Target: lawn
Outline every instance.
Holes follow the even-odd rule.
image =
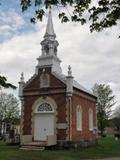
[[[80,149],[82,148],[77,149],[61,150],[47,150],[40,152],[42,151],[27,151],[19,150],[19,147],[17,146],[13,146],[7,145],[3,142],[0,142],[0,160],[72,160],[89,159],[93,159],[111,157],[120,157],[120,139],[119,141],[115,141],[113,137],[111,136],[112,137],[100,138],[98,141],[99,144],[97,146],[89,148],[84,149],[86,148]]]

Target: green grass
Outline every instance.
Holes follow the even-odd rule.
[[[7,145],[3,142],[0,142],[0,160],[72,160],[89,159],[93,159],[111,157],[120,157],[120,139],[119,141],[115,141],[113,137],[111,136],[112,137],[100,138],[98,141],[99,144],[97,146],[89,148],[84,148],[64,150],[47,150],[40,152],[42,151],[27,151],[19,150],[19,147],[17,146],[13,146]]]

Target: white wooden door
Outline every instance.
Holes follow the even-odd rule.
[[[40,115],[35,115],[35,119],[34,130],[34,140],[39,140],[43,141],[47,140],[47,136],[55,135],[54,134],[54,115],[52,114],[38,114]]]

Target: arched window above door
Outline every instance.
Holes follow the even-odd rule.
[[[36,113],[49,113],[54,112],[53,108],[49,103],[45,102],[41,104],[36,108]]]

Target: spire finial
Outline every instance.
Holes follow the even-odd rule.
[[[46,31],[45,36],[50,36],[48,35],[53,36],[55,37],[54,28],[53,27],[52,16],[52,12],[50,7],[49,12],[48,19]]]
[[[22,71],[20,79],[22,83],[23,81],[24,83],[24,73]]]
[[[68,69],[68,76],[72,76],[71,66],[69,64]]]

